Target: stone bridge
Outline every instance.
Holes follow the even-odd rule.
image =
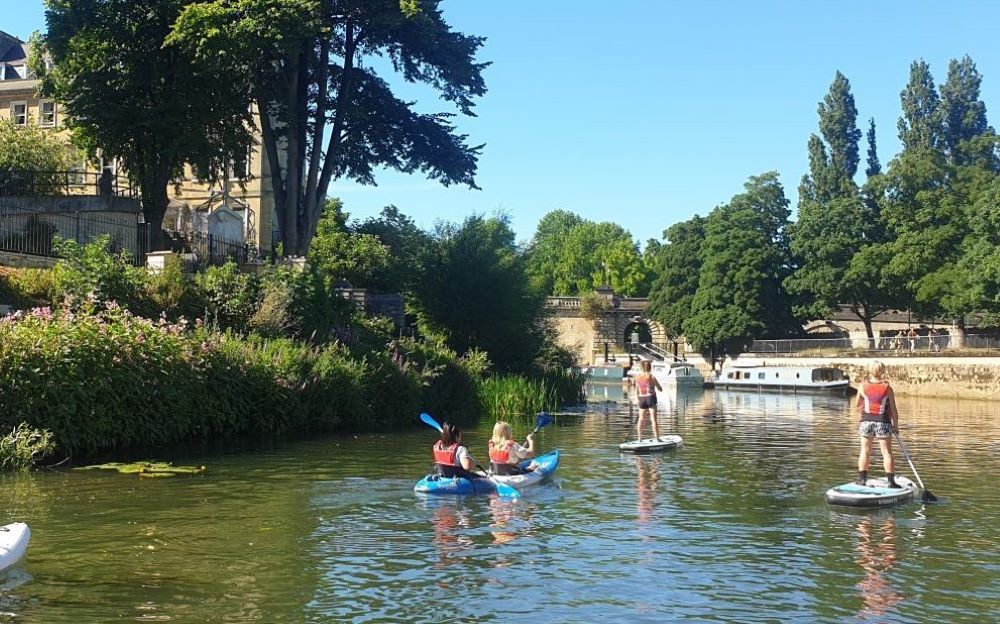
[[[596,291],[597,296],[607,301],[606,310],[594,321],[585,318],[581,309],[582,297],[558,296],[547,297],[546,307],[557,333],[557,342],[575,353],[582,364],[593,364],[606,359],[622,359],[627,362],[628,344],[635,341],[655,343],[679,356],[693,352],[682,337],[669,337],[661,324],[647,316],[648,298],[621,297],[605,286]],[[949,334],[957,334],[957,329],[948,320],[918,321],[907,311],[890,310],[877,315],[872,323],[875,336],[885,338],[914,327],[921,336],[926,336],[931,329]],[[831,318],[808,321],[802,327],[810,338],[851,338],[866,343],[866,335],[863,323],[851,312],[848,306],[842,306]]]

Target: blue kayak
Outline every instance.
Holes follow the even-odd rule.
[[[518,489],[542,483],[552,476],[559,464],[560,457],[558,449],[534,458],[522,461],[518,464],[523,470],[534,464],[534,469],[522,474],[510,475],[493,475],[470,479],[462,477],[445,477],[434,474],[428,475],[418,481],[414,488],[415,492],[425,494],[463,495],[478,494],[487,494],[497,492],[497,482]]]

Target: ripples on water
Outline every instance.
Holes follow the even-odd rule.
[[[826,487],[854,478],[856,420],[847,398],[723,392],[668,395],[659,407],[662,430],[683,435],[686,446],[672,453],[645,457],[619,455],[616,444],[634,435],[634,412],[609,385],[581,414],[562,416],[538,437],[542,447],[564,450],[558,479],[515,502],[492,497],[460,499],[414,496],[411,486],[428,468],[433,431],[421,430],[393,436],[363,436],[287,444],[267,451],[176,460],[210,465],[204,477],[144,481],[123,475],[76,472],[5,477],[0,495],[8,519],[26,519],[34,531],[28,559],[0,582],[0,621],[61,622],[147,621],[210,622],[733,621],[869,622],[990,621],[1000,604],[996,485],[1000,411],[993,403],[900,399],[903,433],[924,480],[943,504],[912,503],[889,510],[866,511],[832,508],[822,500]],[[465,439],[482,459],[491,423],[483,423]],[[900,456],[897,471],[911,473]]]

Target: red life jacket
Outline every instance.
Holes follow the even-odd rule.
[[[507,440],[501,445],[495,445],[491,439],[489,445],[489,456],[492,463],[503,464],[510,463],[510,451],[514,443],[512,440]]]
[[[446,447],[440,440],[433,445],[433,454],[435,463],[448,466],[459,466],[456,458],[459,445],[456,443]]]
[[[892,422],[888,414],[889,392],[889,386],[888,382],[884,382],[874,383],[866,382],[862,384],[861,392],[863,400],[862,411],[862,419],[888,422]],[[866,416],[875,418],[865,418]]]
[[[654,388],[654,378],[649,374],[644,373],[635,378],[635,383],[639,397],[644,397],[653,396],[655,391]]]

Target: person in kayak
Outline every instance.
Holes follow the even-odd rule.
[[[868,367],[868,380],[861,384],[858,393],[858,406],[861,412],[859,430],[861,444],[858,462],[858,475],[856,483],[860,485],[866,485],[873,438],[878,440],[889,488],[901,488],[895,481],[894,464],[891,443],[892,433],[898,433],[898,412],[893,391],[886,377],[886,366],[877,360]]]
[[[510,425],[503,421],[498,421],[494,426],[491,440],[488,445],[492,473],[498,475],[505,475],[518,474],[531,470],[531,465],[523,472],[519,466],[519,462],[535,457],[534,436],[533,432],[527,435],[527,446],[523,446],[514,441]]]
[[[662,391],[662,387],[651,372],[651,362],[644,359],[641,363],[641,372],[634,378],[634,384],[639,410],[637,425],[637,440],[642,440],[642,431],[644,420],[648,417],[651,423],[654,436],[658,441],[660,436],[656,414],[657,403],[656,390]]]
[[[462,436],[460,428],[456,425],[446,422],[442,424],[440,438],[433,446],[433,454],[436,470],[441,476],[450,477],[479,478],[480,476],[473,472],[475,463],[467,448],[462,443]]]

